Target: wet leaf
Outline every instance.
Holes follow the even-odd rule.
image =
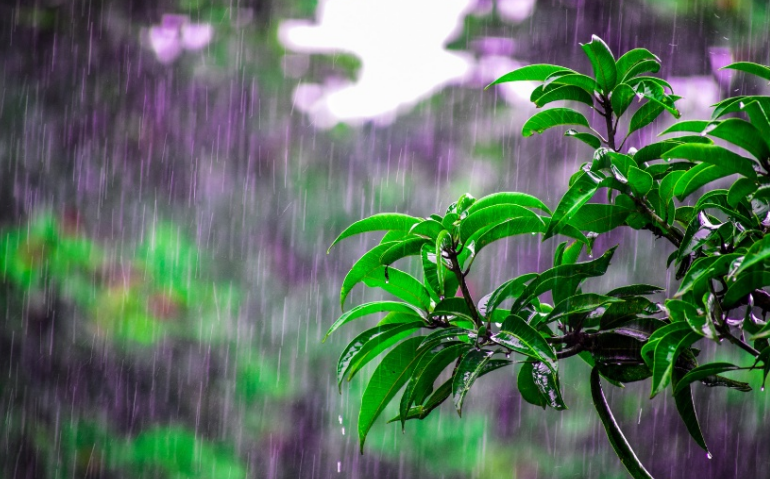
[[[408,323],[399,323],[380,326],[365,331],[352,340],[343,351],[337,363],[337,380],[340,391],[342,383],[345,378],[349,381],[367,364],[388,348],[417,331],[424,325],[420,322],[410,322]]]
[[[617,82],[617,69],[615,60],[609,48],[603,40],[594,34],[590,43],[580,45],[586,54],[591,62],[596,80],[605,94],[609,94],[615,86]]]
[[[664,291],[666,289],[658,286],[644,284],[631,284],[633,285],[622,286],[614,289],[605,294],[608,296],[616,296],[620,297],[652,294]]]
[[[643,48],[635,48],[624,53],[616,62],[617,76],[622,82],[629,76],[627,73],[630,69],[632,67],[642,62],[651,61],[660,62],[659,58],[648,50]]]
[[[613,90],[610,98],[611,102],[611,106],[613,111],[617,117],[622,116],[631,104],[636,95],[633,89],[628,85],[624,83],[619,83]]]
[[[341,326],[351,321],[367,315],[385,311],[392,312],[399,312],[425,319],[425,312],[414,306],[406,303],[389,301],[378,301],[363,304],[355,307],[340,316],[329,329],[322,340],[325,342],[329,335]]]
[[[744,369],[731,363],[723,362],[715,362],[699,366],[687,372],[674,386],[674,393],[675,395],[687,389],[690,384],[694,382],[703,380],[705,378],[730,371]]]
[[[761,264],[770,258],[770,236],[764,236],[763,238],[752,245],[746,253],[741,262],[739,267],[735,271],[730,273],[730,278],[734,278],[758,264]]]
[[[649,473],[640,462],[627,441],[614,418],[604,395],[601,385],[598,370],[594,368],[591,374],[591,389],[593,402],[598,414],[607,434],[609,440],[615,452],[623,464],[634,479],[653,479]]]
[[[707,452],[708,457],[711,458],[711,454],[706,443],[701,430],[696,413],[692,393],[689,383],[680,386],[683,373],[677,369],[672,372],[674,391],[674,397],[677,410],[691,436],[702,449]]]
[[[538,215],[525,207],[513,204],[499,204],[475,210],[460,222],[460,240],[463,244],[473,235],[483,229],[489,229],[507,220],[515,218],[528,218],[543,222]]]
[[[674,195],[681,201],[696,190],[709,183],[725,176],[729,176],[731,172],[716,165],[705,163],[700,163],[687,171],[681,176],[674,189]]]
[[[728,309],[734,306],[754,290],[770,285],[770,272],[766,271],[745,271],[736,278],[733,282],[729,284],[727,292],[722,301],[723,307]]]
[[[629,185],[637,196],[644,196],[649,192],[653,185],[653,179],[651,175],[645,171],[630,165],[627,176]]]
[[[571,296],[559,302],[549,314],[543,322],[548,323],[554,321],[568,315],[591,312],[604,305],[614,303],[623,302],[623,300],[609,296],[592,293],[584,293]]]
[[[579,230],[597,233],[606,233],[624,224],[631,211],[623,207],[615,205],[587,203],[580,207],[569,221],[569,224]]]
[[[488,314],[494,311],[504,300],[511,298],[518,298],[524,290],[526,286],[526,284],[538,276],[538,273],[527,273],[504,283],[492,292],[486,306]]]
[[[752,124],[740,118],[731,118],[729,119],[710,123],[704,132],[708,135],[723,139],[731,143],[744,149],[758,159],[766,159],[770,157],[770,148],[759,130]]]
[[[754,169],[755,161],[737,154],[718,145],[692,144],[686,144],[678,146],[667,153],[672,158],[686,159],[692,161],[707,163],[717,166],[729,174],[737,173],[749,178],[756,178],[756,173]]]
[[[452,391],[454,405],[459,415],[462,416],[462,406],[465,396],[494,353],[490,351],[471,349],[464,354],[453,376]]]
[[[534,368],[532,362],[524,362],[517,377],[517,387],[524,400],[536,406],[542,407],[544,410],[547,405],[547,400],[535,383],[533,374]]]
[[[375,231],[387,231],[392,230],[408,232],[414,225],[424,220],[403,214],[393,213],[383,213],[371,216],[355,222],[343,231],[333,242],[327,251],[327,254],[331,248],[340,241],[344,239],[358,234]]]
[[[373,248],[356,261],[344,278],[340,293],[340,306],[344,311],[344,303],[351,290],[368,275],[377,269],[382,267],[380,260],[381,255],[394,246],[398,245],[400,242],[396,241],[381,244]]]
[[[535,384],[540,393],[545,400],[547,405],[555,409],[560,410],[568,409],[561,396],[560,386],[557,373],[547,365],[541,362],[534,362],[532,365],[532,377]]]
[[[560,66],[548,64],[534,64],[519,68],[500,77],[485,87],[486,90],[493,85],[509,82],[524,81],[544,81],[547,77],[556,72],[573,72],[570,69]]]
[[[369,273],[363,280],[364,284],[369,287],[377,287],[421,309],[428,310],[432,304],[432,300],[429,293],[423,284],[410,275],[392,267],[381,267]]]
[[[555,108],[536,113],[524,124],[521,136],[528,137],[535,133],[542,133],[547,129],[555,126],[564,125],[579,125],[588,128],[589,124],[586,117],[574,110],[567,108]]]
[[[555,352],[539,332],[525,322],[521,317],[512,314],[503,322],[498,333],[492,336],[492,341],[519,353],[530,357],[544,363],[553,371],[557,371],[558,365]]]
[[[467,245],[473,244],[475,248],[476,254],[483,248],[491,243],[500,239],[516,235],[536,233],[542,233],[545,229],[545,225],[540,218],[521,217],[507,220],[487,230],[481,230],[478,236],[469,238]]]
[[[472,321],[476,320],[475,319],[464,298],[460,297],[450,297],[442,300],[436,305],[432,313],[435,316],[454,316],[466,319]]]
[[[537,98],[534,102],[538,108],[555,101],[577,101],[593,107],[593,97],[583,89],[577,86],[565,85],[551,89]]]
[[[423,337],[415,337],[404,341],[387,354],[374,372],[363,393],[358,422],[358,429],[361,453],[363,453],[364,442],[369,431],[374,422],[398,391],[405,384],[421,357],[418,353]]]
[[[380,264],[387,266],[402,258],[420,254],[423,244],[433,243],[430,239],[422,238],[412,238],[398,242],[385,251],[380,257]]]
[[[557,285],[561,283],[572,282],[576,288],[579,282],[588,277],[600,276],[606,273],[608,266],[616,248],[617,247],[613,247],[608,250],[600,257],[590,261],[580,263],[560,265],[545,271],[530,283],[512,307],[512,311],[517,311],[527,302],[545,292],[551,290]]]
[[[601,147],[601,139],[594,134],[585,132],[579,132],[573,129],[568,129],[563,136],[575,138],[587,144],[595,149]]]
[[[682,348],[688,347],[701,338],[701,335],[690,330],[688,325],[688,330],[673,329],[662,337],[655,347],[654,354],[652,387],[651,398],[655,396],[667,386],[671,380],[671,374],[673,370],[675,362]]]
[[[535,197],[524,193],[514,192],[501,192],[488,195],[477,200],[472,206],[468,208],[467,213],[469,215],[481,209],[497,205],[510,204],[539,209],[550,215],[551,211],[542,201]]]
[[[402,420],[402,428],[412,404],[422,405],[425,400],[433,391],[433,384],[446,367],[473,347],[468,344],[455,341],[438,344],[428,350],[422,357],[409,380],[401,399],[399,416]]]
[[[571,185],[568,190],[562,197],[549,223],[543,239],[547,239],[560,232],[564,225],[568,223],[581,207],[591,198],[598,188],[602,179],[594,173],[583,171]]]
[[[750,195],[757,191],[758,187],[755,180],[748,178],[738,178],[731,186],[728,193],[727,200],[729,206],[735,208],[742,202],[747,200]]]
[[[730,69],[734,70],[741,71],[754,75],[766,80],[770,81],[770,68],[766,66],[751,62],[745,61],[736,62],[719,69],[721,70],[726,69]]]
[[[663,106],[653,102],[648,102],[643,105],[636,111],[634,113],[631,118],[627,135],[628,135],[652,123],[664,110]]]

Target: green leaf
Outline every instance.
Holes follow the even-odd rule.
[[[718,340],[713,320],[704,315],[700,314],[694,304],[688,301],[675,300],[671,299],[666,301],[666,308],[669,312],[669,316],[672,321],[684,322],[690,326],[691,330],[709,339]]]
[[[459,282],[454,274],[442,274],[441,283],[439,280],[436,259],[435,248],[431,245],[424,245],[421,256],[424,279],[426,284],[436,295],[443,293],[451,296],[457,292],[459,286]],[[437,295],[435,300],[438,301],[439,297]]]
[[[451,393],[452,382],[452,378],[449,378],[438,388],[431,395],[424,404],[410,408],[406,416],[405,420],[416,419],[423,419],[433,410],[446,400]],[[389,420],[388,423],[402,420],[401,414]]]
[[[648,99],[650,103],[654,103],[661,106],[676,118],[680,118],[680,113],[675,107],[674,102],[679,98],[673,95],[670,96],[665,93],[664,86],[670,89],[670,85],[661,79],[650,77],[638,77],[628,82],[636,92],[638,97],[642,97]]]
[[[369,273],[363,280],[364,284],[369,287],[378,287],[399,298],[424,310],[429,310],[432,300],[429,293],[423,284],[410,275],[392,267],[381,267]]]
[[[514,192],[501,192],[488,195],[477,200],[472,206],[468,208],[467,213],[469,215],[481,209],[496,205],[509,204],[539,209],[550,215],[551,211],[542,201],[535,197],[524,193]]]
[[[617,80],[617,69],[614,57],[605,42],[594,34],[590,43],[580,45],[586,54],[591,62],[596,80],[606,95],[615,87]]]
[[[607,304],[622,302],[622,300],[614,297],[591,293],[584,293],[571,296],[559,302],[543,321],[549,323],[565,316],[580,313],[586,313],[591,312]]]
[[[635,91],[628,85],[624,83],[619,83],[613,90],[610,98],[612,110],[618,118],[625,112],[632,102],[636,95]]]
[[[742,256],[736,253],[731,253],[723,255],[704,257],[697,260],[693,263],[682,280],[675,297],[681,297],[691,290],[695,291],[697,297],[701,297],[704,292],[708,289],[708,285],[710,280],[719,278],[727,273],[733,263]]]
[[[741,110],[745,100],[752,97],[740,96],[733,97],[729,97],[711,106],[715,108],[712,114],[712,118],[717,119],[729,113],[733,113]]]
[[[579,125],[588,128],[589,124],[586,117],[574,110],[567,108],[555,108],[536,113],[524,124],[521,136],[528,137],[535,133],[541,134],[547,129],[555,126],[564,125]]]
[[[593,277],[600,276],[606,273],[608,267],[616,246],[606,251],[602,256],[591,261],[557,266],[546,271],[541,274],[526,287],[524,291],[514,304],[511,311],[517,311],[525,304],[533,298],[538,296],[544,292],[552,290],[555,286],[569,282],[575,289],[580,281],[588,277]]]
[[[569,85],[566,85],[551,89],[540,96],[534,102],[538,108],[555,101],[575,101],[583,103],[593,107],[593,98],[590,94],[580,87]]]
[[[701,133],[713,122],[701,120],[687,120],[675,123],[663,131],[659,135],[669,134],[675,132],[690,132]]]
[[[459,415],[462,416],[462,406],[465,396],[494,353],[493,351],[488,351],[476,349],[471,349],[464,354],[453,376],[452,391],[454,405]]]
[[[674,188],[674,194],[680,201],[698,189],[707,184],[718,179],[729,175],[732,173],[716,165],[705,163],[700,163],[687,171],[679,179]]]
[[[573,70],[560,66],[548,64],[534,64],[519,68],[500,77],[485,87],[485,90],[491,86],[497,84],[509,82],[524,81],[544,81],[547,77],[556,72],[572,72]]]
[[[454,316],[470,320],[471,321],[475,321],[473,314],[470,310],[464,298],[460,297],[450,297],[442,300],[436,305],[432,313],[435,316]]]
[[[587,144],[595,149],[599,148],[601,145],[601,140],[595,135],[591,133],[583,132],[578,132],[574,129],[570,129],[565,132],[564,136],[568,137],[572,137],[577,139]]]
[[[541,362],[533,362],[532,377],[534,382],[541,394],[545,399],[548,406],[558,410],[568,409],[562,398],[560,388],[558,377],[554,370],[547,365]]]
[[[628,51],[619,58],[616,63],[617,74],[619,79],[624,79],[628,76],[627,73],[631,67],[641,62],[652,60],[653,61],[660,62],[659,58],[648,50],[643,48],[637,48]]]
[[[677,170],[679,171],[673,171],[669,173],[661,180],[659,190],[659,195],[662,201],[663,201],[667,204],[670,203],[674,195],[676,185],[681,178],[685,173],[685,171]]]
[[[352,289],[368,275],[382,266],[380,262],[380,257],[392,247],[397,245],[401,242],[395,241],[377,245],[356,261],[344,278],[340,293],[340,306],[344,311],[344,304],[345,300]]]
[[[407,381],[420,358],[419,347],[423,337],[415,337],[402,342],[386,355],[373,374],[363,394],[358,422],[358,429],[361,453],[363,453],[364,442],[369,431],[374,422],[398,391]]]
[[[672,158],[678,158],[712,164],[726,171],[730,174],[737,173],[749,178],[756,178],[756,173],[754,169],[755,161],[737,154],[718,145],[690,144],[685,144],[676,147],[667,153]]]
[[[690,384],[696,381],[700,381],[708,377],[730,371],[744,369],[728,362],[715,362],[702,365],[691,370],[680,379],[674,386],[674,393],[675,395],[683,391],[687,390]]]
[[[495,241],[504,238],[516,235],[526,234],[541,233],[545,230],[545,225],[540,218],[519,217],[507,220],[487,230],[482,230],[478,236],[469,238],[465,246],[473,244],[475,248],[476,254],[483,248]]]
[[[598,204],[589,203],[580,207],[569,222],[569,224],[582,231],[588,231],[596,233],[606,233],[624,224],[631,211],[625,208],[616,205]]]
[[[658,286],[644,284],[631,284],[633,285],[622,286],[614,289],[605,294],[608,296],[616,296],[620,297],[652,294],[664,291],[666,289]]]
[[[711,123],[704,131],[705,134],[726,140],[733,144],[742,148],[759,160],[770,158],[770,148],[767,143],[762,134],[754,125],[740,118],[732,118],[725,120]]]
[[[392,230],[408,232],[414,225],[424,220],[403,214],[394,213],[380,213],[355,222],[343,231],[333,242],[327,251],[327,254],[332,247],[340,241],[344,239],[358,234],[375,231],[388,231]]]
[[[491,338],[495,343],[499,344],[519,353],[530,357],[546,364],[552,371],[556,372],[558,367],[555,351],[540,334],[520,317],[512,313],[501,325],[500,331]]]
[[[688,325],[688,330],[673,329],[669,333],[662,336],[655,347],[654,352],[653,373],[651,398],[655,396],[667,386],[671,380],[671,374],[676,360],[682,349],[689,346],[701,338],[701,335],[690,330]]]
[[[429,239],[419,237],[402,240],[385,251],[380,257],[380,264],[387,266],[402,258],[410,256],[419,255],[421,252],[422,246],[433,242]]]
[[[646,298],[638,296],[632,296],[626,298],[623,303],[610,304],[600,318],[600,329],[605,330],[613,329],[624,325],[630,321],[635,320],[639,314],[654,314],[659,312],[658,306]]]
[[[542,222],[537,214],[522,206],[511,204],[499,204],[480,209],[475,210],[460,222],[460,240],[463,244],[474,234],[480,230],[493,227],[509,219],[527,217]]]
[[[649,102],[640,107],[632,116],[627,134],[627,136],[636,131],[652,123],[664,110],[663,106],[657,103]]]
[[[675,403],[680,416],[684,422],[687,429],[691,436],[702,449],[707,452],[708,457],[711,458],[711,454],[705,441],[697,418],[692,393],[688,383],[685,387],[681,387],[677,392],[683,373],[677,369],[672,372]]]
[[[660,63],[655,60],[648,60],[639,62],[632,66],[626,74],[622,79],[622,81],[626,81],[630,80],[638,75],[642,73],[657,73],[660,69]]]
[[[414,225],[409,231],[409,235],[417,235],[425,237],[431,239],[435,241],[439,235],[444,229],[441,223],[433,219],[427,219],[423,221]]]
[[[649,192],[653,185],[653,179],[651,175],[645,171],[630,165],[627,177],[628,178],[628,182],[635,194],[639,196],[644,196]]]
[[[727,292],[722,302],[723,307],[728,309],[735,305],[753,291],[760,288],[770,285],[770,271],[746,271],[737,277],[735,281],[729,284]]]
[[[378,301],[363,304],[355,307],[340,316],[330,328],[325,335],[322,341],[323,342],[337,329],[341,326],[351,321],[367,315],[386,311],[403,313],[411,315],[424,319],[425,313],[421,310],[407,303],[388,301]]]
[[[564,225],[568,224],[571,219],[575,214],[595,193],[602,178],[592,172],[582,171],[569,188],[560,201],[548,225],[543,240],[547,239],[560,232]]]
[[[653,479],[634,453],[631,447],[624,436],[612,414],[602,389],[598,369],[594,368],[591,374],[591,389],[593,402],[611,444],[615,452],[627,470],[634,479]]]
[[[770,81],[770,68],[766,66],[751,62],[744,61],[740,62],[736,62],[719,69],[731,69],[745,72],[759,77],[766,80]]]
[[[599,86],[595,80],[585,75],[577,73],[568,73],[560,72],[550,76],[545,83],[546,86],[561,85],[571,86],[585,91],[589,96],[592,92],[601,90]]]
[[[390,324],[373,328],[362,333],[352,340],[343,351],[337,363],[337,379],[340,392],[343,380],[347,377],[348,381],[352,380],[363,367],[392,345],[409,336],[422,327],[425,323],[416,322]]]
[[[753,244],[746,253],[741,262],[739,267],[729,275],[731,279],[736,277],[753,266],[764,262],[768,259],[770,259],[770,235],[766,235],[760,240]]]
[[[532,362],[524,362],[517,377],[517,387],[524,400],[536,406],[542,407],[544,410],[548,403],[547,399],[540,391],[540,390],[534,381],[534,377],[533,373],[534,369]]]
[[[434,382],[447,366],[453,362],[471,348],[471,345],[461,342],[448,342],[436,345],[424,354],[409,381],[401,399],[399,416],[402,420],[402,428],[412,404],[422,405],[425,400],[432,392]]]
[[[742,102],[737,104],[744,110],[749,117],[753,126],[754,126],[761,132],[764,139],[770,138],[770,118],[768,118],[767,113],[770,109],[770,98],[766,97],[748,97],[750,98],[754,98],[754,101],[748,101],[744,106]]]
[[[526,286],[526,284],[538,276],[538,273],[527,273],[504,283],[491,293],[486,304],[487,315],[493,311],[504,301],[509,298],[518,298],[524,290]]]
[[[755,180],[748,178],[738,178],[731,186],[728,193],[727,200],[729,206],[736,208],[742,201],[747,200],[748,197],[758,190],[758,186]]]

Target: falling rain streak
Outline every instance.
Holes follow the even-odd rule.
[[[355,422],[364,383],[335,370],[338,353],[357,333],[350,327],[321,343],[340,310],[338,291],[352,256],[357,258],[381,239],[372,233],[325,254],[334,237],[354,220],[385,210],[420,216],[468,192],[478,197],[497,191],[523,191],[553,203],[588,153],[571,139],[547,134],[523,141],[521,133],[534,83],[517,83],[483,91],[498,76],[528,63],[556,63],[585,70],[576,45],[600,34],[618,52],[642,45],[665,56],[662,72],[682,97],[682,116],[707,117],[709,105],[734,92],[768,93],[766,85],[748,84],[717,69],[737,59],[769,63],[770,10],[764,2],[516,0],[320,0],[153,0],[41,0],[0,2],[0,413],[0,476],[11,478],[137,477],[188,478],[524,478],[625,477],[590,403],[584,366],[568,363],[560,375],[566,411],[543,411],[521,400],[515,380],[520,364],[480,378],[465,399],[462,418],[448,405],[422,421],[375,425],[360,456]],[[706,462],[678,421],[670,396],[647,401],[645,385],[632,384],[607,396],[620,423],[651,471],[670,477],[730,478],[759,477],[770,468],[766,447],[770,404],[765,393],[739,398],[734,391],[695,395],[714,458]],[[489,247],[467,287],[480,295],[507,277],[545,269],[555,246],[528,235]],[[623,242],[604,285],[655,278],[662,243],[629,231],[596,239],[598,251]],[[351,292],[344,307],[380,298],[359,286]],[[628,148],[649,140],[649,132],[630,137]],[[541,381],[554,380],[542,364]],[[701,354],[717,354],[710,345]]]

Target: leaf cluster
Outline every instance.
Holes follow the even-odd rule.
[[[666,112],[679,119],[675,103],[679,99],[665,80],[652,76],[660,70],[660,58],[640,47],[615,58],[605,43],[597,36],[581,47],[593,66],[593,76],[555,65],[529,65],[504,75],[490,85],[518,81],[541,81],[530,97],[537,108],[564,100],[594,110],[602,120],[592,126],[585,115],[570,107],[555,107],[536,113],[523,126],[524,137],[561,125],[576,126],[564,133],[591,146],[595,153],[573,174],[568,187],[553,211],[537,197],[517,192],[499,192],[477,199],[465,193],[442,214],[419,217],[393,213],[377,214],[351,224],[332,244],[359,233],[384,232],[381,242],[356,261],[344,278],[340,298],[341,306],[355,285],[380,288],[397,299],[357,305],[340,316],[325,336],[346,323],[375,314],[383,315],[376,326],[359,334],[344,348],[337,365],[338,384],[351,379],[370,361],[378,364],[363,394],[358,426],[361,449],[374,422],[402,389],[396,422],[422,419],[449,398],[460,415],[466,395],[480,376],[513,364],[512,354],[522,363],[516,382],[525,401],[544,408],[566,409],[559,380],[559,361],[576,355],[591,366],[592,399],[614,449],[633,478],[651,477],[626,441],[605,400],[600,377],[614,385],[649,379],[652,398],[670,387],[678,411],[694,441],[708,453],[693,402],[691,385],[696,382],[749,392],[749,385],[721,375],[744,368],[758,371],[764,381],[770,371],[770,326],[764,319],[770,306],[768,262],[770,257],[770,96],[736,96],[715,104],[712,119],[680,121],[662,133],[679,134],[622,154],[625,139]],[[656,302],[665,289],[647,284],[630,284],[605,292],[583,291],[583,281],[608,273],[616,246],[581,263],[581,252],[592,253],[593,238],[621,227],[644,230],[667,240],[676,248],[666,264],[681,282],[674,296]],[[466,282],[478,253],[492,242],[518,235],[562,236],[549,269],[512,278],[480,298],[473,298]],[[726,342],[751,356],[745,366],[719,362],[698,364],[696,343],[703,341]],[[741,61],[725,67],[770,80],[770,67]],[[393,265],[407,257],[421,265],[419,279]],[[618,130],[624,115],[631,115],[621,139]],[[731,182],[728,189],[712,189],[718,180]]]

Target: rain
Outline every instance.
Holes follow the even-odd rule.
[[[577,0],[35,0],[0,0],[0,415],[0,477],[15,478],[499,478],[628,478],[593,408],[586,364],[566,360],[560,374],[566,410],[541,409],[522,400],[515,381],[520,365],[500,369],[477,381],[466,397],[462,418],[446,403],[423,420],[385,424],[398,410],[392,403],[373,426],[361,455],[356,429],[361,397],[375,364],[338,390],[336,364],[342,349],[363,330],[362,323],[347,324],[323,343],[324,335],[340,314],[339,292],[347,270],[382,237],[372,233],[345,240],[326,252],[339,233],[354,221],[375,213],[440,214],[464,192],[479,198],[498,191],[528,192],[554,207],[580,165],[592,158],[590,148],[553,130],[523,139],[521,126],[537,110],[528,100],[535,83],[520,82],[484,89],[494,79],[523,65],[548,62],[587,72],[591,66],[578,46],[598,34],[617,53],[644,46],[662,59],[660,75],[672,84],[684,119],[709,117],[710,105],[731,94],[768,94],[768,85],[718,69],[738,59],[770,65],[770,9],[763,0],[627,0],[616,2]],[[606,388],[609,404],[637,454],[654,477],[763,478],[769,468],[770,402],[753,375],[751,393],[697,386],[693,390],[711,459],[691,440],[669,393],[650,398],[647,382]],[[674,248],[650,234],[625,228],[596,238],[595,257],[619,243],[609,274],[588,284],[602,290],[633,282],[655,284],[675,292],[678,281],[660,263]],[[475,262],[468,286],[479,298],[513,276],[549,268],[557,242],[527,235],[491,245]],[[652,127],[630,137],[625,150],[647,143],[675,120],[663,116]],[[359,285],[347,296],[346,307],[387,296]],[[700,355],[731,360],[730,353],[709,342]]]

